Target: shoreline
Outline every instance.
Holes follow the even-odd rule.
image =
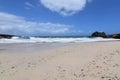
[[[0,43],[0,51],[3,50],[1,51],[5,50],[3,51],[8,50],[9,50],[9,48],[16,50],[17,49],[18,50],[22,48],[23,47],[28,50],[32,51],[33,50],[43,51],[53,49],[67,46],[75,45],[79,45],[83,44],[81,45],[88,44],[97,43],[106,42],[104,43],[111,42],[120,42],[120,40],[112,40],[108,41],[100,41],[86,42],[49,42],[39,43],[41,42],[35,43]],[[15,48],[12,48],[13,47]]]
[[[5,51],[0,51],[0,80],[44,80],[115,80],[120,79],[120,57],[120,41],[110,41],[108,42],[98,42],[82,43],[78,44],[74,43],[69,45],[69,44],[64,46],[60,46],[43,50],[41,50],[35,48],[39,46],[36,43],[32,48],[36,50],[25,52],[24,50],[25,46],[26,47],[30,48],[31,46],[27,46],[23,45],[19,47],[17,46],[15,45],[11,47],[14,48],[16,54],[10,54],[12,49],[7,50],[4,52]],[[20,47],[24,49],[20,49],[19,50]],[[17,50],[16,47],[18,48]],[[20,53],[22,54],[17,54]]]

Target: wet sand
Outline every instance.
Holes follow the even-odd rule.
[[[120,80],[120,41],[113,41],[109,42],[98,42],[88,43],[74,44],[62,46],[53,46],[55,47],[45,49],[45,47],[41,51],[41,47],[37,44],[28,44],[16,45],[18,44],[12,45],[0,45],[0,80]]]

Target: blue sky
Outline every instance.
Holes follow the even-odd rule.
[[[113,33],[117,33],[120,32],[120,0],[0,0],[0,33],[14,34],[19,35],[33,35],[37,36],[54,35],[81,35],[90,35],[92,32],[97,31],[103,31],[109,34]]]

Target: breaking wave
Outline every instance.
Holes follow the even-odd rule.
[[[53,43],[57,42],[62,43],[73,43],[71,42],[75,43],[80,42],[78,43],[85,42],[90,42],[105,41],[114,41],[119,39],[106,38],[108,39],[104,38],[99,38],[101,37],[95,38],[81,37],[14,37],[11,39],[0,39],[0,43]]]

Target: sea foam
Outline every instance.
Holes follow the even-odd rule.
[[[80,42],[78,43],[85,42],[90,42],[105,41],[112,41],[119,40],[119,39],[105,38],[99,38],[101,37],[95,38],[81,37],[30,37],[26,38],[22,37],[14,37],[11,39],[0,39],[0,43],[53,43],[57,42],[62,43],[75,43]]]

